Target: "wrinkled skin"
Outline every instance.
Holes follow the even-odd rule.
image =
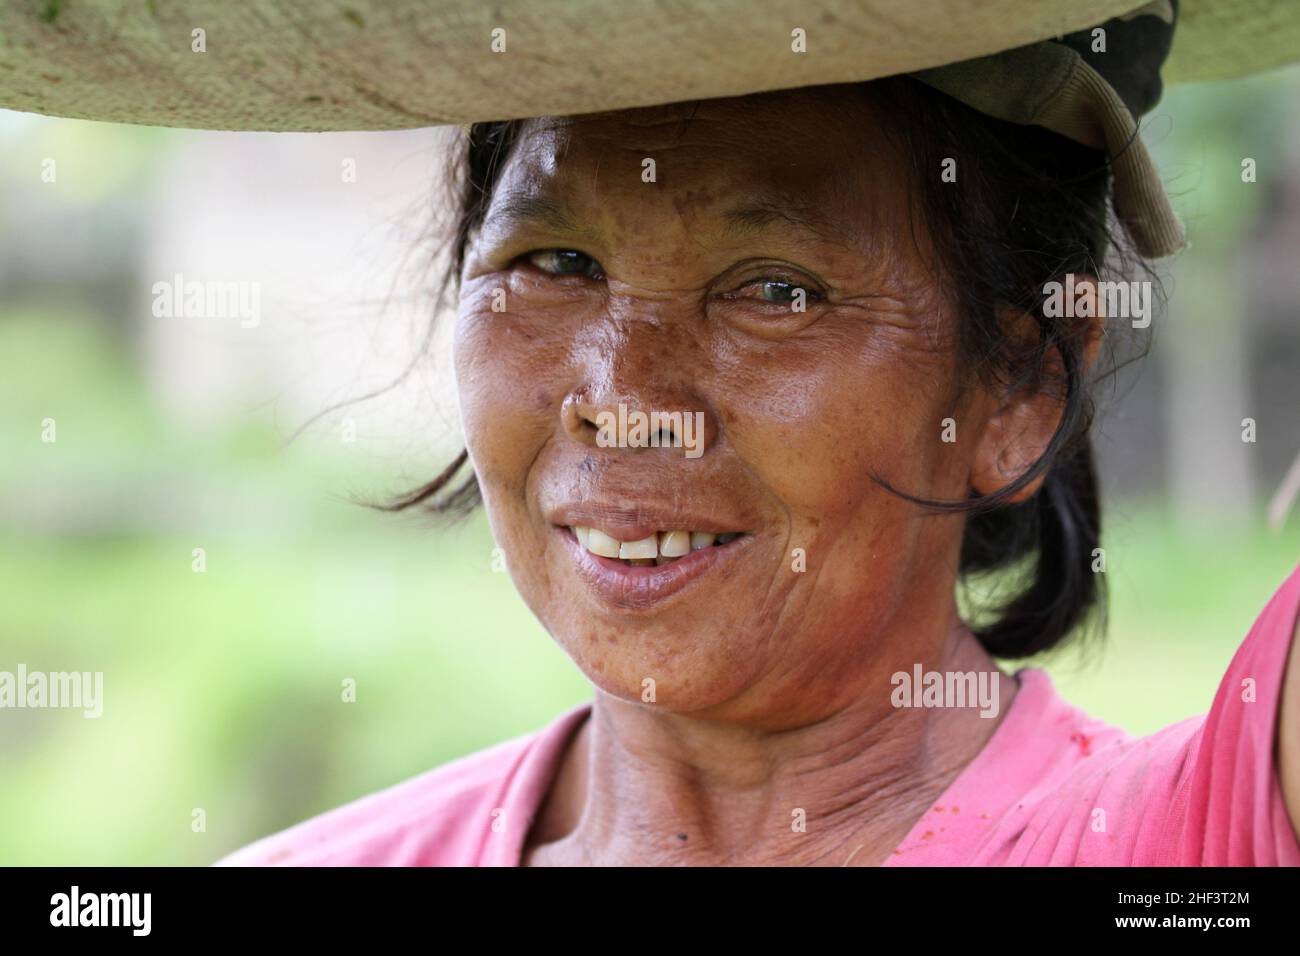
[[[997,670],[957,616],[953,590],[965,518],[928,514],[867,478],[873,472],[911,493],[952,500],[1002,488],[1039,455],[1059,420],[1059,405],[1047,395],[1000,396],[962,377],[952,311],[927,247],[925,224],[912,221],[901,163],[881,137],[872,102],[858,88],[826,87],[580,117],[530,120],[498,183],[482,229],[469,245],[455,336],[455,365],[464,431],[494,533],[518,590],[537,617],[597,688],[593,717],[575,736],[525,850],[525,863],[876,864],[886,859],[920,815],[988,739],[1015,695],[1016,681],[999,671],[1001,710],[992,720],[971,709],[895,709],[890,676],[919,662],[928,670]],[[642,502],[707,515],[749,536],[727,567],[652,607],[615,606],[591,593],[553,520],[555,507],[589,500],[634,513]],[[707,424],[705,453],[693,461],[674,448],[607,448],[595,442],[595,415],[621,402],[635,408],[700,410]],[[567,223],[523,214],[522,197],[544,197],[567,208]],[[808,289],[806,311],[791,309],[790,287]],[[768,211],[734,219],[729,212],[764,201]],[[796,809],[807,812],[807,833],[791,832]],[[940,440],[947,417],[956,420],[956,442]],[[642,181],[646,157],[654,158],[656,182]],[[494,290],[504,290],[505,311],[493,311]],[[801,548],[807,570],[791,569]]]

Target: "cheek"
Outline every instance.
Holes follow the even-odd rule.
[[[942,420],[951,413],[951,368],[944,369],[946,362],[846,341],[832,341],[806,353],[786,346],[771,364],[754,362],[746,382],[761,383],[761,389],[745,387],[728,403],[736,415],[730,431],[738,451],[788,509],[794,522],[817,526],[829,521],[844,528],[868,502],[872,511],[915,511],[915,507],[884,490],[869,477],[874,473],[904,492],[937,497],[963,497],[961,479],[964,446],[942,442]]]
[[[495,545],[503,549],[511,580],[536,614],[542,611],[535,598],[545,592],[544,563],[534,560],[545,546],[529,513],[529,480],[540,453],[557,428],[562,385],[563,351],[547,344],[546,339],[510,313],[492,312],[489,294],[463,294],[454,329],[453,356],[463,437],[478,482]]]
[[[780,556],[788,565],[799,548],[808,574],[795,576],[790,585],[811,590],[795,603],[808,622],[820,621],[831,631],[860,628],[865,620],[886,621],[905,610],[913,582],[929,573],[926,569],[947,560],[960,535],[960,520],[932,515],[871,479],[873,474],[905,493],[951,500],[965,498],[964,448],[941,442],[942,418],[953,413],[944,383],[953,381],[934,361],[897,354],[884,355],[859,347],[834,349],[834,356],[809,356],[804,364],[787,348],[780,368],[767,371],[767,387],[740,403],[732,432],[745,460],[786,511],[789,538]]]
[[[485,494],[502,487],[520,488],[527,477],[527,466],[557,424],[564,388],[565,346],[554,337],[540,334],[534,323],[509,312],[493,312],[491,291],[498,286],[479,281],[476,288],[466,290],[457,316],[453,349],[458,399],[466,445]]]

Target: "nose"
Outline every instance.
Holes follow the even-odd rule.
[[[713,443],[712,417],[702,409],[684,406],[668,407],[670,403],[647,403],[627,400],[595,402],[584,399],[580,391],[566,396],[561,409],[562,425],[569,436],[588,446],[608,448],[673,448],[683,450],[688,457],[700,457]]]
[[[579,382],[563,399],[560,411],[562,428],[570,438],[590,447],[629,449],[674,449],[690,458],[698,458],[716,443],[718,431],[715,415],[697,391],[679,377],[683,362],[675,361],[671,351],[663,347],[662,333],[640,331],[620,336],[615,344],[606,338],[600,351],[591,350],[591,358],[579,365]]]

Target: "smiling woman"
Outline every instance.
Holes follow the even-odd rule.
[[[1095,605],[1100,578],[1090,570],[1099,531],[1084,361],[1097,350],[1096,326],[1042,307],[1041,287],[1058,276],[1099,273],[1108,246],[1106,157],[1041,129],[998,122],[902,76],[864,85],[818,88],[562,121],[479,124],[472,128],[451,180],[461,185],[451,281],[463,278],[461,332],[508,334],[543,326],[520,339],[518,381],[547,381],[537,370],[562,370],[584,346],[605,369],[562,400],[574,435],[625,402],[651,409],[703,409],[712,402],[765,429],[733,436],[769,445],[755,466],[789,468],[788,453],[805,444],[799,471],[779,476],[806,495],[824,483],[837,492],[865,474],[904,500],[930,499],[930,512],[970,516],[958,525],[925,524],[951,541],[917,560],[955,566],[958,540],[964,574],[1014,567],[1036,554],[1037,570],[1015,601],[977,630],[987,647],[1000,656],[1022,656],[1056,645]],[[629,309],[638,301],[629,271],[601,264],[645,262],[646,291],[657,301],[636,341],[623,335],[621,350],[643,360],[648,394],[591,394],[616,373],[615,329],[599,318],[620,283]],[[456,512],[478,501],[480,477],[445,474],[398,503]],[[866,428],[856,459],[842,458],[843,475],[823,472],[826,453],[812,441],[838,443]],[[1021,395],[987,422],[962,405],[989,391]],[[946,157],[971,173],[961,192],[932,173]],[[642,156],[660,156],[664,180],[647,185],[638,174]],[[719,372],[735,374],[729,388],[673,388],[674,380],[719,383]],[[955,463],[958,471],[983,468],[969,487],[940,473]],[[475,353],[497,359],[506,346],[487,343]],[[549,267],[558,255],[580,265],[567,272]],[[543,247],[581,236],[584,249]],[[481,315],[482,329],[466,325],[465,306]],[[790,546],[806,548],[815,535],[801,530]]]
[[[51,18],[16,3],[0,9],[0,105],[98,119],[236,130],[390,129],[463,122],[452,156],[447,299],[454,302],[454,370],[465,449],[437,477],[387,506],[456,517],[482,505],[521,598],[595,689],[593,699],[529,734],[459,759],[234,851],[221,864],[478,865],[1300,865],[1300,567],[1275,591],[1227,669],[1209,711],[1138,739],[1067,704],[1042,669],[997,665],[1059,647],[1104,619],[1101,501],[1092,443],[1096,385],[1150,339],[1153,261],[1181,250],[1185,239],[1137,127],[1161,97],[1163,64],[1183,79],[1218,79],[1300,56],[1300,11],[1290,0],[911,0],[900,4],[762,0],[650,1],[468,4],[454,0],[353,0],[306,15],[293,4],[73,6]],[[190,47],[199,11],[215,42]]]
[[[224,862],[506,864],[1047,864],[1298,863],[1300,852],[1270,748],[1300,595],[1300,571],[1290,578],[1243,645],[1209,714],[1137,741],[1069,706],[1037,668],[1006,674],[994,662],[1057,647],[1100,610],[1100,508],[1089,434],[1102,338],[1120,335],[1095,308],[1097,277],[1144,265],[1112,222],[1111,168],[1105,154],[1043,129],[990,118],[908,76],[581,116],[474,124],[464,133],[452,179],[459,189],[447,284],[459,293],[453,356],[467,451],[439,476],[392,505],[456,515],[483,503],[519,594],[597,690],[595,702],[564,714],[545,730],[459,761],[249,847]],[[669,441],[601,441],[602,423],[619,411],[702,416],[701,455],[687,457]],[[997,571],[1004,595],[964,621],[955,595],[961,579]],[[1230,753],[1250,769],[1227,778],[1214,769]],[[1049,307],[1066,287],[1076,308]]]

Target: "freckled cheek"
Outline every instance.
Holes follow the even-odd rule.
[[[560,423],[559,411],[565,390],[563,349],[543,339],[514,317],[489,311],[462,309],[457,320],[453,347],[459,403],[466,444],[486,494],[506,487],[517,493],[527,481],[527,470],[542,445],[553,436]]]

